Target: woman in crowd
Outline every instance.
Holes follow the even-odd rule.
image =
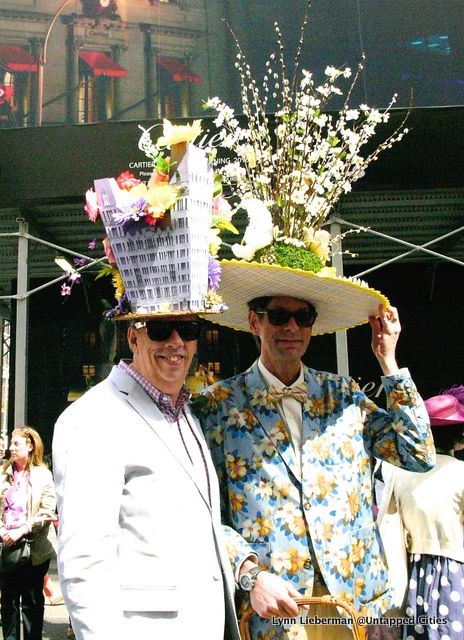
[[[11,457],[1,466],[0,483],[0,514],[1,518],[0,535],[4,554],[6,550],[26,539],[30,539],[30,557],[25,564],[19,565],[7,571],[2,568],[1,585],[1,615],[4,640],[20,640],[20,614],[22,610],[23,630],[23,640],[41,640],[44,614],[43,582],[49,566],[50,560],[55,551],[52,543],[54,530],[50,523],[55,517],[56,498],[52,474],[43,461],[44,446],[39,435],[32,427],[24,426],[13,430],[9,449]]]
[[[464,407],[464,385],[456,385],[443,392],[444,393],[452,395],[459,401],[460,405]],[[457,444],[455,451],[455,457],[460,460],[464,460],[464,442]]]
[[[406,546],[409,554],[408,571],[408,585],[406,599],[406,616],[413,619],[413,623],[403,626],[403,640],[461,640],[464,636],[463,610],[464,604],[464,463],[454,457],[454,449],[464,441],[464,409],[455,394],[444,392],[425,401],[430,418],[437,455],[436,467],[425,473],[409,472],[389,466],[389,476],[386,480],[385,496],[392,496],[389,512],[397,510],[401,517],[406,537]]]

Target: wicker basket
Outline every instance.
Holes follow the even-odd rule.
[[[305,597],[295,598],[295,603],[302,606],[305,605],[320,604],[342,608],[352,620],[352,633],[355,640],[365,640],[366,636],[365,629],[358,622],[360,615],[351,604],[332,595],[325,595],[318,597]],[[240,632],[242,640],[251,640],[249,628],[249,622],[251,617],[255,612],[250,606],[243,615],[240,621]]]
[[[107,178],[94,181],[98,201],[106,232],[125,286],[127,296],[133,313],[139,314],[170,310],[175,311],[204,310],[204,297],[208,289],[209,236],[213,187],[213,173],[204,151],[191,144],[172,146],[171,157],[176,157],[176,175],[183,189],[182,195],[170,212],[170,225],[142,226],[132,235],[125,234],[121,225],[114,222],[113,214],[118,212],[118,195],[120,191],[114,178]]]

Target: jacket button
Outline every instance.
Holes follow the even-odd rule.
[[[303,506],[304,508],[304,510],[310,510],[311,506],[311,505],[309,501],[306,501]]]
[[[304,562],[304,568],[306,569],[310,569],[312,565],[311,561],[309,559]]]

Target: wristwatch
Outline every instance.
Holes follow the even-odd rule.
[[[247,572],[242,574],[239,579],[239,585],[242,590],[246,592],[251,592],[255,584],[257,575],[262,571],[265,570],[258,566],[254,566]]]

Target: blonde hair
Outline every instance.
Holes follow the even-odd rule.
[[[26,426],[15,427],[12,433],[11,438],[18,435],[24,438],[32,445],[32,449],[29,453],[26,468],[28,469],[32,466],[47,466],[44,460],[44,447],[43,442],[38,432],[30,426],[24,425]],[[5,468],[12,465],[12,461],[8,460],[4,467]]]

